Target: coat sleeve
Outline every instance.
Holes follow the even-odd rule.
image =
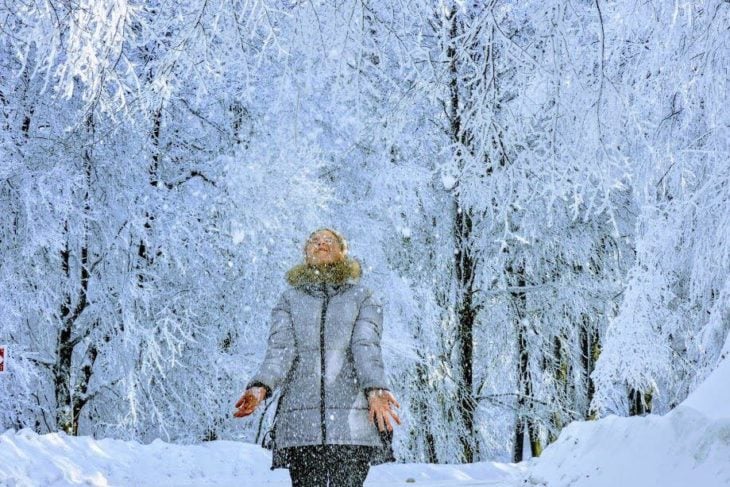
[[[366,394],[372,389],[390,389],[386,377],[382,358],[381,341],[383,326],[383,312],[381,302],[370,292],[360,306],[358,315],[354,324],[351,345],[354,363],[360,387]]]
[[[270,397],[275,389],[280,386],[290,370],[296,354],[296,350],[290,306],[284,292],[274,307],[271,314],[269,334],[267,344],[267,349],[262,363],[256,372],[246,385],[246,389],[256,386],[263,386],[266,390],[265,398]]]

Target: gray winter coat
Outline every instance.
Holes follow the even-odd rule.
[[[246,387],[258,385],[265,386],[267,399],[278,387],[282,392],[278,406],[275,428],[275,449],[308,445],[338,444],[343,445],[366,445],[388,449],[391,457],[392,451],[375,424],[369,421],[367,391],[374,388],[390,389],[384,370],[380,343],[383,326],[383,306],[370,290],[358,282],[361,266],[353,259],[348,258],[339,268],[344,271],[335,282],[314,282],[312,273],[302,272],[304,264],[289,271],[287,277],[292,286],[283,292],[272,312],[266,353],[263,362]]]

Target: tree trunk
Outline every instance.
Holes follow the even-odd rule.
[[[465,433],[460,436],[464,461],[469,464],[475,461],[476,434],[474,421],[476,400],[474,396],[473,375],[473,330],[477,311],[473,305],[473,286],[475,263],[471,246],[472,218],[469,210],[461,206],[458,193],[454,192],[454,203],[455,209],[454,226],[455,248],[455,268],[458,290],[456,307],[457,315],[456,346],[459,357],[457,367],[460,372],[460,381],[457,393],[458,406]],[[463,131],[460,111],[459,76],[454,42],[458,35],[458,23],[456,13],[456,7],[452,6],[447,18],[450,22],[450,42],[447,48],[451,76],[449,85],[450,101],[450,132],[452,140],[457,143],[457,159],[460,159],[468,138]]]
[[[137,286],[143,289],[147,280],[146,271],[153,264],[155,256],[151,254],[148,243],[148,239],[151,240],[151,231],[154,220],[154,215],[146,209],[144,227],[146,234],[141,237],[138,246],[137,252],[139,259],[137,266]],[[153,150],[152,161],[148,170],[149,176],[149,184],[156,188],[163,184],[159,179],[159,167],[161,159],[160,136],[161,136],[162,106],[154,112],[152,132],[150,133]]]
[[[93,361],[96,357],[96,350],[90,346],[92,361],[86,361],[81,375],[77,377],[73,374],[73,353],[76,345],[86,338],[92,330],[91,326],[80,335],[80,330],[75,330],[76,322],[87,307],[87,300],[90,275],[88,222],[91,209],[90,196],[91,186],[92,158],[90,146],[93,142],[94,121],[92,111],[87,118],[86,126],[91,136],[82,156],[84,167],[86,186],[83,198],[82,237],[79,262],[80,282],[76,306],[72,309],[71,294],[66,294],[60,309],[61,327],[57,336],[57,355],[53,370],[56,402],[56,422],[58,428],[72,435],[78,435],[78,422],[81,411],[86,402],[86,393],[92,373]],[[62,274],[69,281],[71,274],[70,260],[71,254],[68,220],[63,223],[66,239],[66,246],[61,252]]]
[[[581,357],[581,362],[583,370],[583,379],[585,383],[586,397],[586,407],[583,413],[585,419],[595,419],[596,415],[590,408],[595,392],[595,385],[591,375],[595,368],[595,364],[598,358],[600,351],[599,333],[588,317],[584,317],[583,325],[580,329]]]
[[[73,431],[71,412],[71,363],[72,353],[71,336],[73,323],[71,317],[71,296],[66,294],[60,308],[61,326],[57,335],[56,360],[53,370],[56,402],[56,421],[58,429],[62,430],[69,434]],[[65,248],[61,252],[61,268],[64,278],[70,281],[70,268],[69,264],[70,252],[68,238],[68,221],[64,221],[64,232],[66,236]]]
[[[629,415],[632,416],[642,415],[651,413],[652,407],[652,393],[649,391],[642,391],[632,388],[629,390]]]
[[[534,409],[533,400],[533,390],[532,379],[529,368],[529,352],[527,340],[526,314],[526,293],[522,291],[514,291],[510,293],[515,311],[515,323],[517,335],[517,353],[518,357],[517,364],[518,390],[517,409],[515,427],[515,437],[513,455],[513,462],[519,462],[523,460],[524,441],[525,432],[529,435],[531,452],[533,456],[539,456],[542,450],[539,438],[539,431],[537,425],[532,417],[532,413]],[[514,282],[517,288],[524,288],[526,284],[524,267],[520,264],[516,269],[511,264],[506,269],[507,275],[511,277],[510,282]]]
[[[434,464],[438,463],[438,458],[436,454],[435,441],[433,434],[430,427],[431,419],[428,414],[428,409],[423,396],[414,398],[414,410],[419,420],[424,437],[424,444],[426,455],[424,462]],[[423,361],[419,361],[416,366],[417,382],[418,391],[428,391],[428,380],[427,371]]]
[[[551,370],[556,389],[555,392],[557,396],[553,401],[554,408],[550,418],[551,427],[548,433],[547,444],[554,442],[557,438],[566,421],[563,415],[563,405],[572,404],[574,401],[574,396],[571,392],[570,381],[570,368],[569,357],[565,346],[567,339],[562,331],[559,336],[553,337],[553,353],[552,360],[547,361]]]
[[[469,242],[472,229],[471,219],[468,212],[457,206],[455,222],[455,236],[456,240],[455,263],[456,275],[458,286],[461,291],[457,298],[461,301],[457,303],[458,317],[456,342],[459,354],[461,377],[461,385],[457,393],[462,420],[468,436],[462,436],[462,445],[465,462],[472,463],[475,459],[476,434],[474,421],[476,400],[474,396],[473,363],[473,335],[475,320],[477,312],[473,305],[473,288],[475,263],[470,251]]]

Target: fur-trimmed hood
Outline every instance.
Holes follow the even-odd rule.
[[[361,265],[356,259],[346,256],[344,260],[332,263],[316,264],[301,263],[291,268],[286,274],[286,279],[289,284],[293,286],[309,286],[325,282],[336,286],[346,283],[354,283],[358,282],[362,274]]]

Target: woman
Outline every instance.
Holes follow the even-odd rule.
[[[401,407],[389,389],[383,366],[380,342],[382,331],[382,307],[370,290],[358,282],[361,275],[361,267],[355,259],[347,257],[347,241],[337,232],[327,227],[311,233],[305,247],[305,262],[290,269],[286,276],[291,287],[285,290],[273,310],[266,354],[260,367],[248,383],[244,394],[236,403],[235,417],[247,416],[278,387],[281,391],[273,434],[275,439],[271,468],[289,468],[293,486],[340,486],[362,486],[371,465],[395,461],[392,450],[392,418],[398,425],[402,422],[391,406]]]

